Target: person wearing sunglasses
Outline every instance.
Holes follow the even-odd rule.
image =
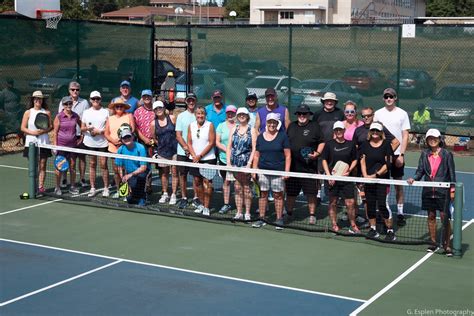
[[[344,114],[345,118],[343,122],[344,122],[345,128],[344,138],[349,141],[353,140],[354,133],[356,128],[362,125],[363,125],[363,121],[358,120],[357,115],[357,106],[355,102],[350,100],[348,100],[348,101],[344,103]]]
[[[81,87],[79,83],[75,81],[69,82],[69,97],[71,97],[73,102],[72,111],[76,113],[82,120],[83,114],[86,109],[90,108],[90,105],[88,101],[80,97],[80,93]],[[87,185],[85,178],[86,162],[86,158],[84,154],[78,154],[76,158],[79,158],[80,186],[85,188]],[[81,126],[76,126],[76,134],[79,138],[81,135]],[[65,177],[64,177],[61,184],[61,187],[65,188],[67,183]],[[59,114],[63,109],[63,104],[61,100],[58,109]],[[78,147],[84,149],[82,142],[81,142]]]
[[[397,99],[397,92],[392,88],[386,88],[383,92],[383,98],[385,106],[375,112],[374,120],[380,122],[397,138],[400,143],[400,145],[394,152],[393,162],[391,166],[390,174],[393,179],[399,180],[403,179],[405,162],[404,156],[407,148],[409,138],[410,122],[409,117],[406,111],[396,105]],[[397,206],[397,222],[398,226],[402,226],[406,225],[406,222],[404,214],[404,194],[402,186],[395,186]]]
[[[85,149],[102,152],[108,152],[108,142],[104,135],[106,123],[109,116],[109,111],[101,106],[101,102],[102,98],[100,92],[96,91],[92,91],[90,95],[90,100],[92,107],[84,111],[82,121],[81,130],[84,136],[84,143]],[[96,195],[96,171],[97,161],[98,159],[104,184],[104,188],[102,194],[103,197],[109,197],[109,172],[107,162],[107,157],[98,157],[91,154],[89,162],[90,183],[91,187],[88,196],[92,197]]]

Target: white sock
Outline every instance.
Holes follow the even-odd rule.
[[[372,226],[373,225],[369,226],[372,228],[370,229],[376,230],[376,226]]]
[[[404,204],[397,204],[397,209],[398,215],[402,215],[404,214],[403,212],[403,208]]]

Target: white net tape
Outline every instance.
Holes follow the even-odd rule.
[[[57,29],[57,26],[62,17],[62,13],[60,12],[42,12],[41,14],[43,19],[46,21],[46,28],[53,29]]]

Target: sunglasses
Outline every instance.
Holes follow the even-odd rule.
[[[382,97],[385,99],[394,99],[395,97],[391,95],[387,94]]]
[[[122,105],[116,105],[115,108],[118,109],[124,108],[124,106]]]
[[[200,137],[200,129],[201,131],[200,127],[197,131],[196,136],[198,140]]]
[[[370,129],[370,132],[376,133],[380,133],[383,132],[377,129]]]
[[[337,128],[333,130],[336,132],[341,132],[345,130],[341,128]]]
[[[129,135],[122,137],[123,140],[127,140],[131,138],[133,136],[130,135]]]
[[[90,99],[93,101],[101,101],[101,98],[95,97]]]
[[[347,114],[354,114],[357,112],[354,110],[345,110],[344,113]]]
[[[364,115],[361,115],[362,118],[365,119],[372,117],[374,114],[368,114]]]
[[[68,90],[73,91],[80,91],[80,89],[71,88]]]
[[[68,106],[68,107],[73,105],[73,103],[71,102],[70,102],[63,103],[63,106]]]
[[[297,112],[296,115],[299,116],[306,116],[304,115],[309,114],[307,113]]]

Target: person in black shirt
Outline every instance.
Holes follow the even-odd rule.
[[[354,142],[345,140],[344,135],[345,130],[343,121],[338,121],[333,124],[334,138],[326,143],[322,155],[322,165],[326,175],[332,175],[335,166],[337,162],[341,161],[345,163],[349,166],[342,174],[341,176],[349,176],[357,164],[356,148]],[[344,198],[351,225],[349,232],[354,233],[361,233],[355,222],[355,201],[354,197],[355,193],[355,184],[352,182],[329,180],[326,185],[329,187],[329,213],[332,223],[332,229],[334,232],[338,232],[339,228],[337,224],[337,215],[336,211],[338,198]]]
[[[345,119],[344,114],[342,110],[336,107],[338,100],[335,93],[330,92],[326,92],[321,99],[323,103],[323,108],[319,111],[314,114],[313,121],[318,123],[320,127],[324,137],[324,141],[327,142],[333,138],[333,124],[337,121],[342,121]]]
[[[359,148],[361,144],[367,140],[368,135],[370,126],[373,122],[374,116],[374,109],[371,107],[364,107],[361,111],[361,115],[364,125],[357,127],[354,133],[353,141],[355,142],[357,147]],[[399,147],[400,143],[396,137],[392,134],[390,132],[384,125],[383,127],[383,131],[385,138],[391,145],[393,152]]]
[[[383,124],[376,122],[371,124],[368,135],[368,140],[361,144],[360,151],[360,160],[362,175],[365,178],[380,178],[389,179],[389,168],[393,151],[389,143],[385,138],[383,131]],[[392,215],[390,210],[386,205],[386,198],[388,187],[386,184],[379,184],[365,183],[365,193],[367,204],[367,213],[371,227],[367,235],[370,238],[378,238],[379,234],[376,229],[376,213],[377,205],[387,227],[387,234],[385,238],[386,241],[394,241],[396,238],[392,226]]]
[[[315,122],[310,122],[310,116],[313,114],[307,105],[302,105],[297,108],[296,112],[297,120],[291,123],[288,128],[287,132],[290,144],[291,154],[291,167],[290,171],[294,172],[311,173],[316,174],[318,169],[317,160],[324,147],[323,137],[319,125]],[[307,198],[309,211],[310,215],[309,220],[309,224],[314,225],[316,221],[315,213],[316,209],[316,198],[318,187],[318,181],[314,179],[299,178],[293,177],[286,180],[287,206],[287,212],[291,216],[296,198],[302,189]]]

